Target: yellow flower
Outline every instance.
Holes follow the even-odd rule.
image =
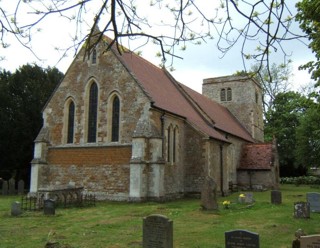
[[[223,205],[230,205],[230,201],[225,200],[223,203]]]
[[[240,198],[244,198],[246,196],[244,194],[240,194],[239,196]]]

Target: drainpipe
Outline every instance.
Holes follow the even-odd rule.
[[[220,183],[221,195],[224,196],[223,185],[224,184],[223,179],[224,174],[223,171],[223,145],[220,145]]]

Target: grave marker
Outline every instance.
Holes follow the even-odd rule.
[[[18,183],[18,194],[22,195],[23,193],[24,195],[24,181],[23,180],[19,180]]]
[[[11,209],[11,215],[14,216],[18,216],[22,214],[21,203],[19,202],[14,202],[13,204],[12,202]]]
[[[297,218],[310,218],[310,204],[307,202],[295,202],[294,205],[294,217]]]
[[[2,184],[2,195],[8,195],[8,182],[7,181],[3,181]]]
[[[55,215],[55,202],[51,199],[47,199],[45,200],[44,201],[44,214],[47,215]]]
[[[143,221],[143,248],[173,248],[173,222],[166,217],[167,216],[159,215],[151,215],[149,216],[144,218]]]
[[[207,176],[204,181],[203,187],[201,193],[201,207],[205,210],[218,210],[217,190],[217,186],[213,178],[208,176]]]
[[[301,236],[300,241],[300,248],[319,248],[320,246],[320,235],[309,235],[307,236]]]
[[[245,193],[244,203],[251,204],[255,201],[254,200],[253,193],[252,192],[249,192]]]
[[[16,179],[13,178],[9,179],[9,193],[10,195],[14,195],[15,193],[15,180]]]
[[[232,230],[234,231],[225,232],[225,247],[228,248],[258,248],[260,247],[259,242],[259,235],[256,233],[250,232],[246,230]]]
[[[281,191],[277,190],[272,190],[271,193],[271,203],[274,204],[281,204],[282,202],[282,195]]]
[[[307,202],[311,203],[310,204],[310,210],[313,212],[320,212],[320,193],[312,192],[308,193],[307,194]]]

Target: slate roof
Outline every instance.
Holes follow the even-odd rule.
[[[212,138],[224,141],[229,142],[227,138],[220,132],[223,131],[243,139],[249,142],[254,142],[251,136],[241,124],[235,118],[229,111],[228,109],[202,95],[182,84],[177,82],[166,69],[159,68],[148,61],[132,52],[124,51],[121,55],[113,48],[114,53],[140,85],[151,100],[153,106],[166,111],[180,116],[184,118],[197,129]]]
[[[270,170],[273,165],[274,159],[272,145],[271,143],[261,143],[257,144],[247,144],[243,146],[242,152],[242,156],[240,162],[239,170]]]

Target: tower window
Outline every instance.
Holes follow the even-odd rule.
[[[232,92],[231,88],[227,88],[227,101],[232,101]]]
[[[93,49],[92,54],[92,62],[91,60],[92,64],[96,64],[97,54],[97,53],[96,49]]]
[[[222,101],[226,101],[226,91],[223,87],[223,89],[221,89],[220,94],[220,100]]]

